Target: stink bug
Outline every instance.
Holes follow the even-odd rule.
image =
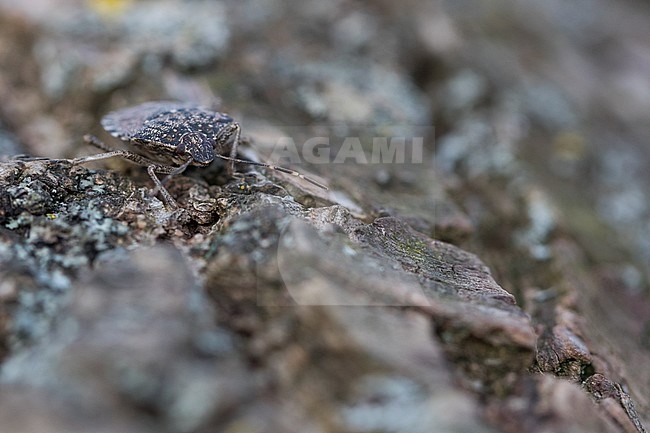
[[[209,166],[216,157],[229,161],[227,169],[230,175],[235,174],[234,163],[242,163],[269,168],[296,176],[321,188],[328,189],[324,185],[293,170],[264,163],[243,160],[236,158],[240,140],[241,126],[228,115],[189,104],[167,101],[146,102],[140,105],[112,112],[102,118],[101,123],[105,130],[128,145],[129,150],[113,149],[92,135],[83,136],[86,142],[105,151],[104,153],[73,159],[72,163],[77,165],[118,156],[140,165],[145,166],[155,185],[152,195],[161,193],[166,203],[173,208],[177,204],[163,185],[174,175],[182,173],[188,166]],[[155,173],[168,174],[161,182]]]

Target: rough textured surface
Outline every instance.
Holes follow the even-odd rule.
[[[647,8],[640,4],[589,0],[580,7],[547,2],[378,2],[371,5],[315,1],[162,1],[17,2],[0,0],[0,211],[0,423],[3,432],[409,432],[645,432],[650,415],[650,328],[647,164],[648,60]],[[57,158],[89,154],[80,137],[99,132],[102,115],[146,101],[173,99],[231,113],[252,143],[241,156],[265,162],[280,137],[332,136],[330,164],[287,157],[292,168],[327,179],[329,192],[280,173],[238,165],[242,177],[230,178],[222,164],[190,169],[165,185],[180,207],[172,211],[147,193],[152,184],[143,169],[115,160],[105,166],[73,167],[64,161],[11,159],[20,153]],[[435,132],[424,140],[421,161],[363,163],[361,156],[335,161],[336,154],[346,149],[342,138],[377,133],[414,136],[421,131]],[[370,152],[367,141],[359,140],[359,150]]]

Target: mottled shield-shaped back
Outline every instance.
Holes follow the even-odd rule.
[[[183,137],[188,134],[199,135],[205,137],[205,145],[214,148],[223,144],[214,141],[223,135],[224,129],[234,121],[227,115],[189,104],[167,101],[158,101],[156,102],[149,102],[133,107],[112,112],[103,117],[101,123],[105,130],[115,137],[127,142],[154,145],[159,145],[161,149],[174,150],[184,141]],[[181,145],[181,149],[187,148]]]

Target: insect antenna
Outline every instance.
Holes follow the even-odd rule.
[[[233,161],[233,162],[246,164],[263,167],[289,174],[297,177],[327,191],[329,188],[321,183],[296,171],[287,168],[265,163],[243,160],[222,155],[216,154],[215,156],[225,160]]]

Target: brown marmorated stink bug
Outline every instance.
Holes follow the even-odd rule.
[[[227,115],[190,104],[167,101],[145,102],[140,105],[111,112],[102,118],[101,123],[105,130],[128,145],[129,150],[113,149],[92,135],[83,136],[86,142],[105,151],[104,153],[73,159],[72,163],[76,165],[119,156],[139,165],[145,166],[155,185],[152,196],[160,192],[168,206],[177,207],[176,202],[163,185],[173,176],[181,173],[190,165],[209,166],[216,157],[230,161],[227,168],[229,176],[235,174],[234,163],[242,163],[269,168],[296,176],[321,188],[328,189],[324,185],[293,170],[264,163],[236,159],[241,130],[240,125]],[[156,173],[168,174],[161,182]]]

